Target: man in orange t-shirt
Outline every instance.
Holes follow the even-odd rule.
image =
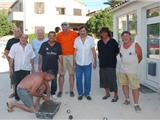
[[[69,30],[69,26],[68,23],[65,22],[61,24],[61,26],[63,31],[57,34],[57,39],[56,39],[58,43],[60,43],[62,49],[63,59],[63,71],[60,71],[59,82],[59,91],[57,95],[57,97],[61,97],[63,92],[64,78],[64,77],[66,70],[68,70],[69,76],[70,92],[70,96],[73,97],[74,97],[74,91],[73,93],[74,83],[74,66],[73,68],[74,62],[74,41],[77,36],[78,36],[77,32]]]

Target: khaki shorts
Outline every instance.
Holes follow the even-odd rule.
[[[68,70],[68,73],[72,75],[74,74],[73,63],[73,55],[63,55],[63,72],[59,70],[59,73],[62,75],[64,75],[67,70]]]
[[[121,85],[131,85],[129,86],[133,89],[137,89],[141,87],[140,86],[139,80],[136,74],[129,74],[123,73],[119,73],[118,76],[119,80]]]

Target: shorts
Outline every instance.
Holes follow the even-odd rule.
[[[68,70],[68,73],[72,75],[74,75],[73,61],[73,55],[63,55],[63,72],[61,71],[58,72],[62,75],[64,75],[67,70]]]
[[[138,78],[136,74],[131,74],[123,73],[119,73],[118,76],[119,76],[119,80],[121,85],[131,85],[129,86],[133,89],[139,89],[140,87],[139,79]]]
[[[112,93],[112,91],[117,92],[118,90],[118,88],[116,78],[116,69],[114,68],[100,68],[100,74],[99,72],[100,76],[100,88],[109,88]]]
[[[29,108],[33,108],[34,107],[33,98],[33,97],[29,91],[25,89],[17,87],[17,93],[20,99],[20,101],[21,99],[25,106],[27,106]]]

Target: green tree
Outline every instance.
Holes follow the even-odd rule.
[[[126,0],[109,0],[108,2],[104,2],[104,4],[110,5],[110,7],[113,7],[122,2]]]
[[[11,31],[12,33],[15,27],[15,24],[8,20],[8,11],[6,10],[0,10],[0,36],[8,35]]]
[[[110,9],[106,8],[105,10],[102,10],[98,12],[91,16],[89,20],[87,21],[86,26],[88,27],[88,31],[91,33],[95,34],[98,38],[99,35],[99,32],[102,27],[108,27],[112,32],[113,27],[112,29],[113,25],[113,20],[111,12],[107,11]]]

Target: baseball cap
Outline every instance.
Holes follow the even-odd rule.
[[[61,25],[61,26],[65,26],[69,27],[69,24],[67,22],[63,22]]]

